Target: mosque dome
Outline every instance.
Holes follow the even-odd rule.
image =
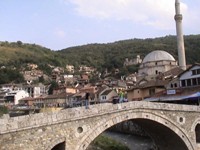
[[[144,58],[142,63],[145,64],[143,63],[152,62],[165,60],[166,62],[166,60],[169,61],[175,61],[174,57],[172,55],[165,51],[161,50],[157,50],[155,51],[154,51],[145,56],[145,58]]]

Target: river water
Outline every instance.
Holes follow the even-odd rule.
[[[113,138],[115,140],[120,142],[125,145],[131,150],[154,150],[153,147],[153,143],[151,139],[147,137],[145,137],[133,135],[126,134],[114,132],[107,131],[103,133],[103,135]]]

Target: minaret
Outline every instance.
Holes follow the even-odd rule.
[[[185,54],[184,41],[182,29],[182,14],[180,14],[180,4],[179,0],[175,0],[175,11],[176,13],[174,18],[176,22],[176,28],[177,38],[178,54],[178,62],[181,69],[186,70],[186,63]]]

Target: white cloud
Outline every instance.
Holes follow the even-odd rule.
[[[170,29],[174,28],[174,22],[173,18],[175,13],[175,9],[174,6],[175,0],[68,0],[66,1],[70,2],[75,5],[76,12],[80,15],[88,17],[93,18],[104,20],[106,19],[121,20],[121,21],[125,20],[129,20],[137,23],[141,23],[144,25],[148,25],[152,26],[156,28],[165,29]],[[183,13],[187,11],[187,5],[183,3],[181,3],[181,8]]]

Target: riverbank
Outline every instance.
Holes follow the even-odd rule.
[[[88,150],[155,150],[153,147],[153,143],[151,139],[147,137],[145,137],[133,135],[126,134],[115,132],[113,132],[107,131],[103,133],[94,140],[87,149]]]
[[[127,134],[115,132],[111,132],[107,131],[109,132],[104,132],[103,135],[107,137],[109,137],[115,140],[116,141],[117,141],[126,146],[130,149],[128,150],[154,150],[153,145],[153,143],[151,139],[147,137],[140,136]]]
[[[104,134],[99,135],[89,146],[87,149],[88,150],[130,150],[127,146],[118,141],[114,139],[110,136],[107,135],[103,133]]]

